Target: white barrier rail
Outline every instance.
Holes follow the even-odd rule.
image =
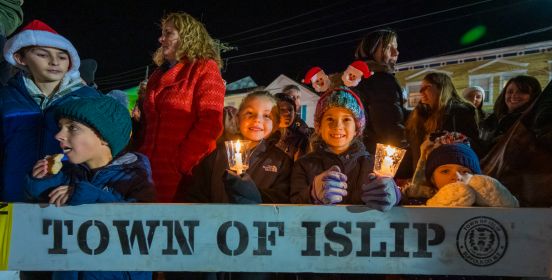
[[[537,277],[552,277],[552,209],[454,208],[398,207],[385,214],[360,206],[235,205],[197,204],[100,204],[58,208],[51,205],[23,204],[0,204],[0,270],[124,270],[147,271],[238,271],[398,274],[526,276]]]

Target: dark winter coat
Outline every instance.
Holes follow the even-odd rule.
[[[86,97],[96,97],[100,95],[95,89],[84,86],[53,101],[46,109],[42,110],[29,93],[24,82],[23,72],[10,79],[8,85],[0,89],[0,139],[1,143],[0,152],[0,200],[10,202],[24,202],[23,188],[26,174],[31,171],[34,164],[45,156],[62,152],[59,142],[53,137],[59,130],[54,114],[55,109],[62,104],[72,99]]]
[[[476,108],[466,103],[453,102],[449,102],[445,109],[445,111],[441,125],[436,131],[443,131],[445,130],[451,132],[455,131],[466,135],[469,139],[471,146],[479,156],[481,153],[478,125],[475,109]],[[410,149],[411,147],[414,169],[420,156],[420,147],[427,135],[420,135],[420,137],[413,136],[409,137]],[[420,103],[415,110],[427,110],[427,105]],[[428,132],[429,135],[434,132]]]
[[[384,71],[375,66],[374,63],[369,63],[370,69],[376,72],[367,79],[363,79],[354,90],[359,96],[366,111],[366,127],[364,133],[364,143],[368,151],[372,153],[375,151],[376,143],[384,143],[399,147],[407,147],[405,133],[406,111],[404,108],[404,101],[402,95],[402,89],[393,74]]]
[[[297,119],[291,126],[284,130],[283,134],[279,134],[279,138],[276,146],[286,153],[288,156],[294,160],[306,154],[308,150],[309,139],[312,134],[314,129],[309,127],[302,119]]]
[[[25,190],[31,201],[40,202],[48,201],[48,193],[55,188],[62,185],[74,186],[74,191],[68,202],[69,205],[74,205],[98,203],[123,202],[151,202],[155,201],[155,191],[153,184],[149,160],[144,155],[137,153],[127,153],[112,161],[110,164],[92,171],[84,164],[75,165],[64,161],[62,170],[57,175],[41,179],[28,178]]]
[[[482,153],[483,156],[487,154],[500,139],[512,126],[519,118],[523,112],[513,112],[508,114],[507,114],[500,118],[494,113],[491,114],[480,123],[480,137]]]
[[[271,142],[263,141],[255,147],[250,157],[248,170],[246,171],[250,176],[261,194],[262,199],[262,203],[289,203],[289,181],[292,165],[292,160]],[[182,198],[184,202],[204,203],[229,203],[230,201],[226,191],[223,179],[225,172],[229,167],[225,147],[224,145],[218,145],[216,150],[202,160],[200,164],[193,169],[193,179],[190,185],[181,185],[183,196]]]
[[[314,177],[327,170],[333,165],[337,165],[347,177],[347,189],[348,195],[343,198],[343,204],[364,204],[361,199],[361,187],[363,183],[369,182],[368,175],[373,172],[373,158],[366,150],[362,141],[356,141],[351,145],[347,151],[339,155],[331,152],[325,143],[319,143],[315,145],[315,150],[301,158],[295,162],[291,178],[291,190],[290,197],[291,203],[298,204],[310,204],[314,203],[310,195],[312,185]]]
[[[61,171],[56,175],[42,180],[29,178],[26,187],[26,192],[32,200],[47,201],[48,193],[56,187],[62,185],[74,186],[74,191],[68,201],[68,205],[74,205],[100,203],[131,202],[155,202],[155,190],[153,186],[149,161],[144,155],[136,153],[127,153],[115,159],[115,160],[107,166],[92,171],[82,164],[76,165],[65,163]],[[153,277],[151,272],[118,271],[61,271],[53,273],[53,279],[75,280],[88,279],[132,279],[149,280]]]
[[[552,84],[549,84],[535,102],[535,106],[526,113],[518,113],[519,115],[508,114],[511,119],[510,129],[506,129],[506,120],[502,120],[503,131],[496,141],[498,142],[481,161],[483,171],[488,175],[494,177],[504,184],[512,194],[518,198],[521,207],[552,207],[552,189],[549,184],[552,179],[552,137]],[[521,117],[521,123],[517,122]]]

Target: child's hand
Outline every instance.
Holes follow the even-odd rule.
[[[58,207],[66,204],[74,189],[73,187],[67,185],[63,185],[56,188],[50,192],[48,196],[49,196],[50,200],[49,201],[50,204],[54,204]]]
[[[33,178],[37,179],[41,179],[45,177],[48,173],[48,161],[45,157],[45,159],[38,160],[35,164],[33,168],[32,173]]]
[[[347,176],[343,174],[338,166],[334,165],[327,170],[316,176],[314,179],[311,191],[311,196],[317,201],[324,204],[334,204],[338,203],[342,201],[344,196],[347,196]]]
[[[368,177],[371,181],[362,185],[361,187],[363,191],[361,199],[365,204],[371,208],[381,211],[388,211],[400,201],[400,193],[396,184],[393,179],[394,178],[377,176],[373,173]]]
[[[226,170],[223,178],[225,189],[228,195],[231,202],[241,204],[257,204],[262,203],[262,197],[255,183],[248,173],[244,173],[239,175],[235,172],[231,170]]]

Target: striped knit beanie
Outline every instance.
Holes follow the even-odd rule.
[[[354,92],[345,87],[340,87],[330,92],[323,94],[319,100],[315,111],[314,122],[315,130],[318,134],[323,115],[329,108],[345,108],[352,112],[355,119],[356,128],[357,128],[356,136],[362,135],[365,125],[366,120],[365,117],[364,108],[360,99]]]

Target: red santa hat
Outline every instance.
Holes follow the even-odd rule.
[[[361,72],[363,76],[363,78],[369,78],[371,75],[372,74],[368,66],[365,62],[358,60],[353,62],[349,65],[349,66]]]
[[[70,68],[67,74],[74,78],[81,77],[78,70],[80,66],[80,59],[76,50],[69,40],[59,34],[52,28],[41,21],[37,20],[33,20],[18,33],[7,41],[4,47],[4,57],[7,62],[13,65],[25,69],[20,65],[18,65],[14,58],[14,54],[22,48],[30,46],[36,46],[51,47],[67,51],[70,57]]]
[[[322,71],[323,71],[320,67],[316,66],[309,69],[304,78],[302,81],[303,83],[307,84],[311,84],[312,82],[312,78],[318,73]]]

